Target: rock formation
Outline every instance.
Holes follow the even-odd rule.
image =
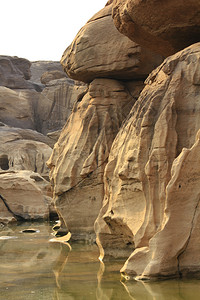
[[[108,163],[105,169],[105,197],[103,206],[96,224],[98,239],[102,255],[108,255],[118,247],[123,249],[127,243],[133,243],[136,248],[127,261],[121,271],[127,275],[145,278],[186,275],[199,272],[200,266],[198,262],[199,256],[198,230],[199,222],[199,138],[200,119],[199,114],[200,75],[199,71],[200,43],[197,43],[166,59],[160,67],[153,71],[146,81],[146,86],[131,111],[128,118],[115,139],[110,152]],[[114,250],[112,243],[115,239]]]
[[[147,1],[139,0],[135,1],[131,0],[113,0],[113,16],[114,22],[119,31],[127,36],[134,41],[148,48],[165,56],[168,56],[190,45],[199,41],[200,29],[200,17],[199,19],[200,9],[199,2],[195,0],[179,0],[175,1],[171,0],[165,2],[156,0],[145,0]]]
[[[4,86],[8,88],[15,89],[33,89],[40,90],[40,86],[31,82],[27,80],[30,79],[31,75],[30,69],[31,63],[27,60],[22,58],[6,56],[0,56],[0,86]]]
[[[36,83],[41,84],[41,77],[42,77],[44,73],[48,72],[49,73],[56,71],[60,72],[64,75],[62,76],[66,76],[66,73],[64,73],[61,65],[60,62],[52,61],[33,61],[31,64],[30,69],[31,75],[30,80]]]
[[[103,183],[103,176],[104,170],[112,143],[124,119],[130,110],[137,97],[142,84],[135,83],[134,91],[132,85],[132,93],[127,89],[125,85],[115,80],[107,79],[95,79],[89,86],[88,92],[84,96],[75,106],[71,115],[62,131],[59,139],[54,148],[53,153],[48,163],[51,170],[50,176],[54,189],[55,201],[58,212],[64,220],[66,226],[73,234],[72,239],[89,238],[93,238],[94,234],[94,222],[99,212],[104,194]]]
[[[50,213],[51,200],[52,202],[50,187],[49,182],[47,181],[36,172],[26,171],[14,171],[12,172],[0,172],[0,222],[4,224],[15,221],[20,220],[30,220],[47,219]]]
[[[0,56],[0,121],[10,126],[31,129],[38,131],[44,134],[54,131],[61,130],[72,111],[73,105],[79,94],[81,94],[85,88],[85,85],[80,83],[76,83],[71,79],[67,78],[65,73],[62,70],[61,64],[58,68],[58,63],[48,62],[35,63],[33,68],[34,74],[33,80],[37,81],[36,83],[32,81],[32,77],[30,73],[30,69],[31,63],[27,60],[16,57]],[[40,74],[45,85],[40,83],[37,79]],[[8,80],[12,77],[13,84],[8,84]],[[43,78],[41,72],[43,71],[47,71],[43,73]],[[37,66],[39,70],[37,72]]]
[[[96,78],[102,77],[123,80],[139,79],[144,80],[148,73],[162,62],[162,57],[150,51],[140,47],[140,46],[118,32],[113,23],[111,14],[112,8],[112,4],[107,6],[93,16],[79,32],[70,46],[65,51],[61,60],[61,63],[68,76],[76,80],[80,80],[86,82],[90,82]]]
[[[54,191],[54,198],[58,213],[62,221],[62,228],[72,231],[72,239],[89,239],[94,237],[94,223],[102,204],[104,193],[103,175],[112,143],[122,124],[139,95],[143,85],[143,80],[154,67],[162,61],[162,57],[144,49],[119,33],[113,25],[111,14],[112,4],[109,4],[88,21],[88,22],[79,32],[69,48],[65,51],[61,60],[64,69],[71,78],[80,80],[84,82],[89,82],[88,90],[79,97],[54,149],[48,164],[51,169],[50,176]]]
[[[46,218],[52,212],[52,193],[50,190],[49,175],[49,170],[46,165],[46,162],[49,158],[51,154],[53,145],[58,137],[59,132],[67,120],[78,97],[85,89],[85,84],[75,84],[73,80],[69,79],[63,71],[61,65],[55,62],[41,62],[41,64],[34,65],[34,83],[32,80],[30,69],[31,64],[28,60],[16,57],[0,56],[0,138],[1,142],[0,147],[0,183],[1,187],[0,191],[1,199],[5,199],[8,207],[1,200],[1,209],[0,222],[6,223],[16,219],[15,215],[23,219],[31,219]],[[41,183],[45,183],[45,190],[48,186],[48,196]],[[50,133],[51,139],[44,135],[42,135]],[[42,79],[43,84],[38,79],[39,74]],[[46,71],[42,77],[42,71]]]
[[[40,173],[43,177],[48,178],[48,170],[46,164],[46,162],[49,158],[53,149],[45,143],[51,143],[51,140],[41,134],[35,132],[30,130],[24,130],[5,126],[0,128],[0,138],[1,142],[0,147],[0,170],[11,170],[9,171],[18,170],[31,170],[34,172]]]
[[[86,85],[81,83],[74,84],[74,81],[67,78],[61,78],[63,79],[52,80],[48,82],[42,92],[38,96],[37,101],[35,98],[34,107],[35,125],[36,129],[44,134],[54,131],[61,130],[64,125],[69,117],[72,111],[74,105],[78,98],[86,89]]]

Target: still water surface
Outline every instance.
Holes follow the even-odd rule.
[[[91,245],[80,243],[71,243],[72,250],[66,245],[58,243],[50,243],[48,240],[52,238],[51,231],[52,224],[45,223],[26,223],[22,225],[14,225],[1,229],[0,234],[0,299],[5,300],[65,300],[96,300],[126,300],[130,299],[139,300],[200,300],[200,281],[196,280],[176,280],[157,282],[122,282],[120,277],[119,270],[124,262],[119,261],[110,262],[105,265],[99,262],[98,257],[98,250],[96,245]],[[34,233],[22,233],[21,230],[35,227],[39,232]]]

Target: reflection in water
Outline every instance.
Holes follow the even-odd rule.
[[[138,300],[138,299],[153,300],[200,300],[200,280],[176,280],[170,280],[150,282],[142,282],[130,281],[123,283],[126,290],[130,297],[129,299]]]
[[[105,265],[98,260],[98,250],[96,245],[89,245],[78,243],[71,244],[72,250],[66,245],[58,243],[48,243],[52,237],[51,232],[51,226],[47,223],[43,224],[39,223],[34,223],[37,232],[29,233],[23,233],[22,230],[30,228],[33,224],[27,223],[26,224],[3,228],[0,232],[0,299],[17,300],[51,300],[96,300],[128,300],[132,299],[137,300],[196,300],[200,298],[200,285],[198,280],[176,280],[156,282],[140,282],[132,281],[121,282],[119,270],[123,264],[123,261],[107,262]]]

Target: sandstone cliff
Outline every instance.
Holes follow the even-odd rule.
[[[139,94],[142,84],[137,82],[133,84],[131,94],[126,85],[114,80],[108,79],[95,79],[91,83],[87,92],[81,100],[74,107],[73,111],[61,133],[59,140],[55,145],[53,152],[48,164],[51,169],[50,175],[51,181],[54,187],[54,198],[58,212],[64,220],[66,226],[73,234],[74,239],[94,237],[94,223],[100,209],[104,194],[103,181],[103,176],[104,170],[112,143],[124,119],[130,110]]]
[[[199,70],[200,44],[197,43],[166,59],[160,67],[153,71],[146,81],[146,85],[113,143],[110,153],[108,163],[105,169],[105,194],[104,203],[96,224],[97,238],[101,251],[101,255],[118,254],[117,248],[124,250],[127,244],[133,244],[136,248],[127,261],[121,271],[127,275],[145,278],[186,275],[199,272],[200,268],[198,261],[199,254],[199,238],[197,232],[199,224],[199,132],[200,125],[199,108],[199,89],[200,75]]]

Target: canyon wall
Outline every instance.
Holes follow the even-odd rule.
[[[112,0],[108,2],[105,8],[92,17],[79,32],[74,40],[64,53],[61,62],[65,71],[71,78],[88,83],[88,90],[82,94],[65,126],[49,160],[51,182],[54,187],[54,199],[64,230],[72,232],[72,239],[92,238],[94,221],[96,217],[95,226],[96,240],[100,250],[100,258],[105,260],[110,257],[124,257],[125,263],[121,270],[125,278],[134,278],[143,279],[177,277],[199,274],[199,238],[197,233],[199,225],[199,131],[200,127],[199,108],[200,83],[199,63],[200,59],[199,28],[199,6],[197,1],[168,1],[164,3],[153,1]],[[166,57],[173,54],[162,63],[162,57],[155,53],[159,53]],[[145,86],[139,97],[142,83],[146,78]],[[118,29],[124,36],[117,31],[114,24]]]
[[[104,204],[96,223],[97,240],[101,250],[101,255],[105,257],[114,253],[117,257],[118,249],[125,248],[126,244],[132,242],[136,248],[127,261],[121,271],[126,275],[144,278],[187,275],[185,274],[199,272],[198,255],[199,250],[197,229],[199,225],[199,153],[199,130],[200,126],[199,107],[199,85],[200,75],[199,70],[200,44],[197,43],[166,59],[163,64],[153,71],[146,81],[146,85],[132,109],[128,118],[121,128],[112,145],[104,176],[105,182],[105,193]]]

